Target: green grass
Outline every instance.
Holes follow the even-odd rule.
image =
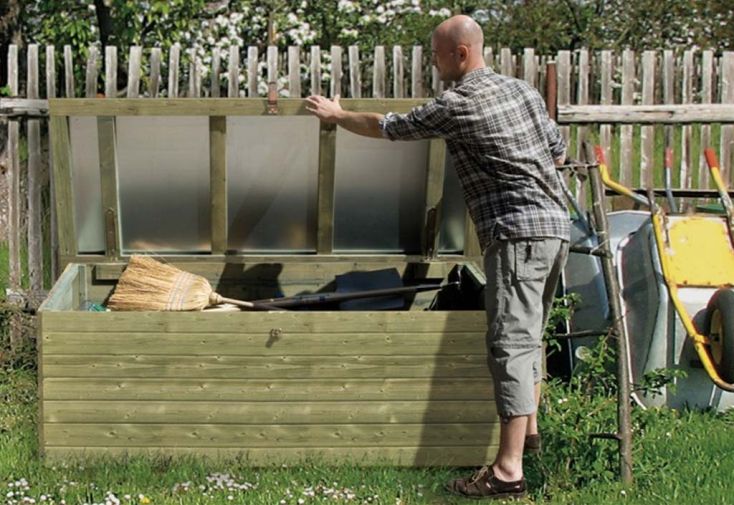
[[[177,460],[144,458],[66,462],[49,468],[39,462],[36,428],[36,379],[33,370],[10,371],[0,373],[0,490],[6,504],[29,503],[81,504],[85,503],[158,504],[300,504],[370,503],[385,504],[453,504],[466,502],[444,494],[441,486],[447,479],[466,473],[466,469],[443,468],[423,469],[332,467],[317,464],[267,469],[249,468],[240,461],[210,462],[192,459]],[[687,503],[730,504],[734,495],[734,416],[695,412],[678,413],[670,410],[635,411],[635,485],[627,490],[615,482],[612,441],[588,441],[586,426],[578,426],[578,436],[572,435],[578,423],[590,414],[608,419],[614,412],[614,401],[609,399],[587,404],[589,410],[579,410],[581,397],[563,402],[564,390],[554,385],[543,413],[546,448],[542,459],[527,459],[526,470],[533,493],[526,503],[553,504],[634,504]],[[586,483],[568,481],[568,468],[573,468],[572,452],[584,459]],[[553,425],[566,430],[569,441],[556,437]],[[599,451],[600,469],[593,469],[593,451]]]

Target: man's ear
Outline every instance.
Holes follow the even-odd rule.
[[[468,58],[469,52],[468,47],[465,45],[460,45],[456,47],[456,52],[461,62],[465,62]]]

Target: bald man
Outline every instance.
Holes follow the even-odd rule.
[[[356,113],[342,110],[337,96],[332,101],[320,96],[307,97],[306,108],[323,121],[336,124],[357,134],[393,140],[444,138],[454,162],[468,209],[475,224],[482,248],[486,275],[485,300],[488,324],[486,339],[488,362],[495,388],[495,399],[501,420],[499,449],[494,462],[468,477],[454,480],[447,484],[448,491],[468,497],[504,498],[525,496],[526,490],[522,461],[524,450],[540,450],[540,441],[537,429],[537,405],[540,398],[542,334],[568,252],[569,220],[560,180],[554,167],[565,159],[565,145],[556,125],[548,118],[543,100],[536,90],[523,81],[499,75],[485,66],[483,55],[483,36],[480,26],[468,16],[455,16],[438,25],[432,35],[432,58],[441,80],[456,81],[456,86],[407,114]]]

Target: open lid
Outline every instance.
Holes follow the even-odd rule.
[[[119,260],[130,254],[144,252],[167,256],[195,255],[199,256],[296,257],[326,255],[394,255],[433,258],[441,254],[463,254],[468,221],[454,169],[446,167],[446,150],[443,140],[397,142],[361,137],[318,121],[305,110],[303,100],[217,99],[49,99],[50,124],[54,164],[54,182],[61,262]],[[342,99],[344,109],[380,112],[406,112],[425,100],[381,99]]]

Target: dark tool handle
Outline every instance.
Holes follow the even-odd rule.
[[[265,299],[253,301],[252,303],[259,304],[266,304],[272,307],[284,308],[285,307],[294,307],[308,305],[318,305],[338,302],[356,299],[403,294],[408,294],[422,291],[437,290],[449,285],[459,285],[455,282],[444,285],[430,284],[392,288],[370,290],[347,293],[330,293],[302,295],[290,297]]]

